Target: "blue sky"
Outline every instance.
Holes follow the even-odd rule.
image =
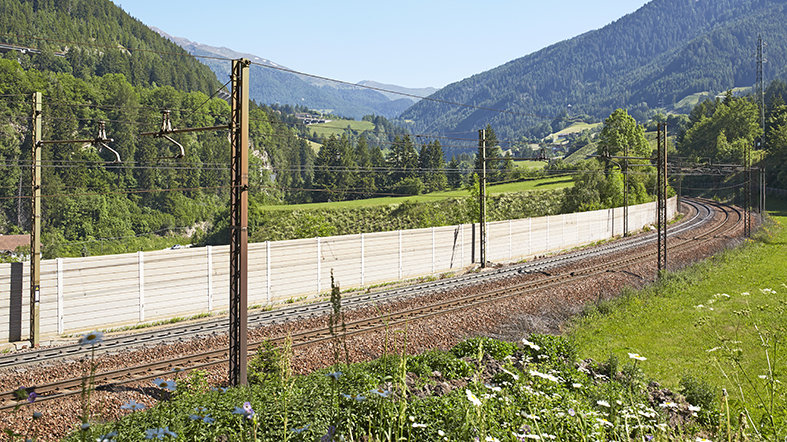
[[[560,41],[603,26],[641,7],[647,0],[497,0],[475,1],[464,0],[334,1],[294,0],[242,0],[221,2],[201,0],[113,0],[131,15],[148,25],[157,27],[172,35],[214,46],[223,46],[262,57],[296,70],[354,82],[370,80],[410,87],[440,87],[490,69]]]

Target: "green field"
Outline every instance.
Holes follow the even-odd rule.
[[[546,167],[548,163],[544,161],[515,161],[514,163],[515,167],[527,170],[542,170]]]
[[[266,206],[265,210],[306,210],[329,209],[346,209],[400,204],[404,202],[422,202],[453,198],[467,197],[471,194],[466,189],[459,189],[405,197],[383,197],[359,200],[291,205],[276,205]],[[487,186],[487,194],[497,194],[517,192],[532,190],[544,190],[564,188],[573,185],[572,177],[560,177],[549,178]]]
[[[321,137],[328,138],[330,135],[341,136],[347,128],[359,132],[374,130],[375,126],[372,122],[366,121],[344,120],[335,120],[325,123],[309,125],[308,128],[310,132],[315,132]]]
[[[677,389],[683,376],[693,376],[706,382],[719,400],[723,387],[729,392],[734,420],[744,405],[756,422],[772,399],[769,388],[774,380],[786,374],[784,339],[785,325],[784,314],[787,307],[787,230],[783,227],[787,221],[787,204],[782,201],[769,201],[774,223],[738,248],[723,253],[709,260],[668,276],[660,283],[643,291],[625,293],[619,300],[599,305],[575,325],[570,335],[579,348],[580,357],[606,361],[612,354],[621,361],[628,361],[627,353],[637,353],[648,358],[640,365],[646,374],[668,388]],[[781,407],[782,425],[787,415],[787,396],[781,386],[774,399],[777,407]],[[787,434],[787,428],[782,426],[781,435]]]
[[[560,131],[551,134],[544,138],[545,140],[550,139],[555,142],[559,136],[582,132],[586,130],[590,130],[601,126],[604,123],[593,123],[577,122],[565,128]]]

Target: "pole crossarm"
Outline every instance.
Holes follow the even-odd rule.
[[[81,144],[88,143],[100,149],[105,149],[111,152],[115,157],[114,163],[122,163],[121,158],[119,153],[106,144],[115,140],[107,137],[106,132],[105,121],[99,121],[98,134],[96,138],[90,139],[55,140],[37,140],[35,145],[40,146],[51,144]]]
[[[141,136],[152,136],[156,138],[163,138],[178,147],[179,151],[176,155],[167,158],[179,159],[185,157],[185,149],[179,142],[169,136],[173,134],[197,132],[221,130],[231,129],[232,125],[231,124],[218,126],[202,127],[195,128],[173,129],[170,117],[171,111],[169,110],[162,110],[162,121],[160,130],[155,132],[145,132],[138,134]]]
[[[140,133],[139,136],[162,136],[171,134],[175,134],[195,132],[226,130],[230,130],[230,125],[221,125],[217,126],[194,128],[174,129],[166,131],[148,132]]]

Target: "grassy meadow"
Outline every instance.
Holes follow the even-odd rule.
[[[290,211],[294,210],[343,209],[352,209],[402,204],[406,202],[410,203],[431,202],[448,199],[465,197],[470,196],[470,192],[464,188],[455,190],[443,191],[411,196],[389,196],[357,200],[289,205],[275,205],[265,206],[265,210],[285,210]],[[570,176],[561,176],[541,179],[523,181],[487,186],[487,194],[491,195],[520,192],[534,190],[549,190],[560,189],[572,186],[574,182]]]
[[[339,137],[342,135],[347,128],[357,132],[369,131],[374,130],[375,126],[374,123],[367,121],[343,120],[333,120],[326,123],[314,124],[308,126],[310,132],[315,132],[321,137],[326,138],[332,135]]]
[[[787,398],[783,385],[777,381],[787,373],[787,355],[784,348],[785,316],[787,305],[787,202],[770,200],[771,221],[751,240],[747,240],[738,248],[726,251],[708,260],[676,273],[668,274],[663,281],[643,291],[626,293],[617,300],[597,306],[574,326],[569,335],[578,347],[580,356],[607,361],[611,356],[623,360],[628,353],[637,353],[648,358],[641,366],[647,376],[672,389],[680,389],[690,378],[707,386],[721,402],[723,389],[727,390],[733,425],[741,412],[747,413],[750,426],[768,416],[781,416],[781,436],[786,435]]]

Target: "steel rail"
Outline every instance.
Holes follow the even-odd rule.
[[[519,296],[547,288],[555,287],[608,272],[626,265],[652,258],[655,253],[651,251],[642,251],[634,255],[604,262],[579,271],[574,271],[567,274],[550,275],[545,278],[525,282],[506,287],[468,295],[441,302],[425,307],[409,309],[372,318],[363,319],[348,323],[345,336],[355,335],[448,313],[475,307],[490,302],[513,296]],[[110,389],[126,384],[138,382],[172,373],[173,369],[185,365],[184,372],[209,367],[227,362],[227,350],[221,349],[133,367],[114,370],[95,374],[94,381],[100,389]],[[51,400],[80,393],[86,377],[79,377],[36,386],[34,390],[39,395],[37,401]],[[708,231],[673,245],[672,250],[681,250],[701,239],[713,235],[728,224],[731,213],[738,213],[732,228],[740,224],[742,217],[739,210],[734,208],[730,212],[722,205],[712,203],[719,209],[725,218]],[[335,338],[324,327],[300,332],[290,336],[293,347],[311,345]],[[0,409],[12,408],[17,405],[14,401],[14,392],[0,393]],[[252,354],[265,340],[250,343],[249,350]],[[276,343],[287,338],[280,336],[266,340]],[[719,212],[707,211],[711,214]]]
[[[488,272],[469,274],[395,289],[349,296],[343,300],[343,306],[349,310],[362,307],[371,303],[382,304],[425,294],[423,293],[451,290],[528,273],[543,273],[552,268],[568,264],[602,254],[620,251],[654,241],[655,234],[634,235],[626,239],[610,242],[600,246],[569,252],[503,268]],[[155,345],[164,342],[196,337],[201,337],[226,333],[228,318],[222,317],[195,323],[189,323],[113,337],[105,336],[104,340],[95,349],[97,354],[120,351],[136,347]],[[16,367],[89,354],[92,350],[76,343],[60,346],[0,355],[0,369]],[[330,302],[323,301],[309,304],[258,312],[249,314],[249,324],[251,328],[278,324],[327,314],[331,309]],[[686,203],[692,210],[692,216],[672,228],[670,235],[677,235],[689,229],[698,227],[707,221],[708,210],[703,215],[703,206],[688,199]]]

